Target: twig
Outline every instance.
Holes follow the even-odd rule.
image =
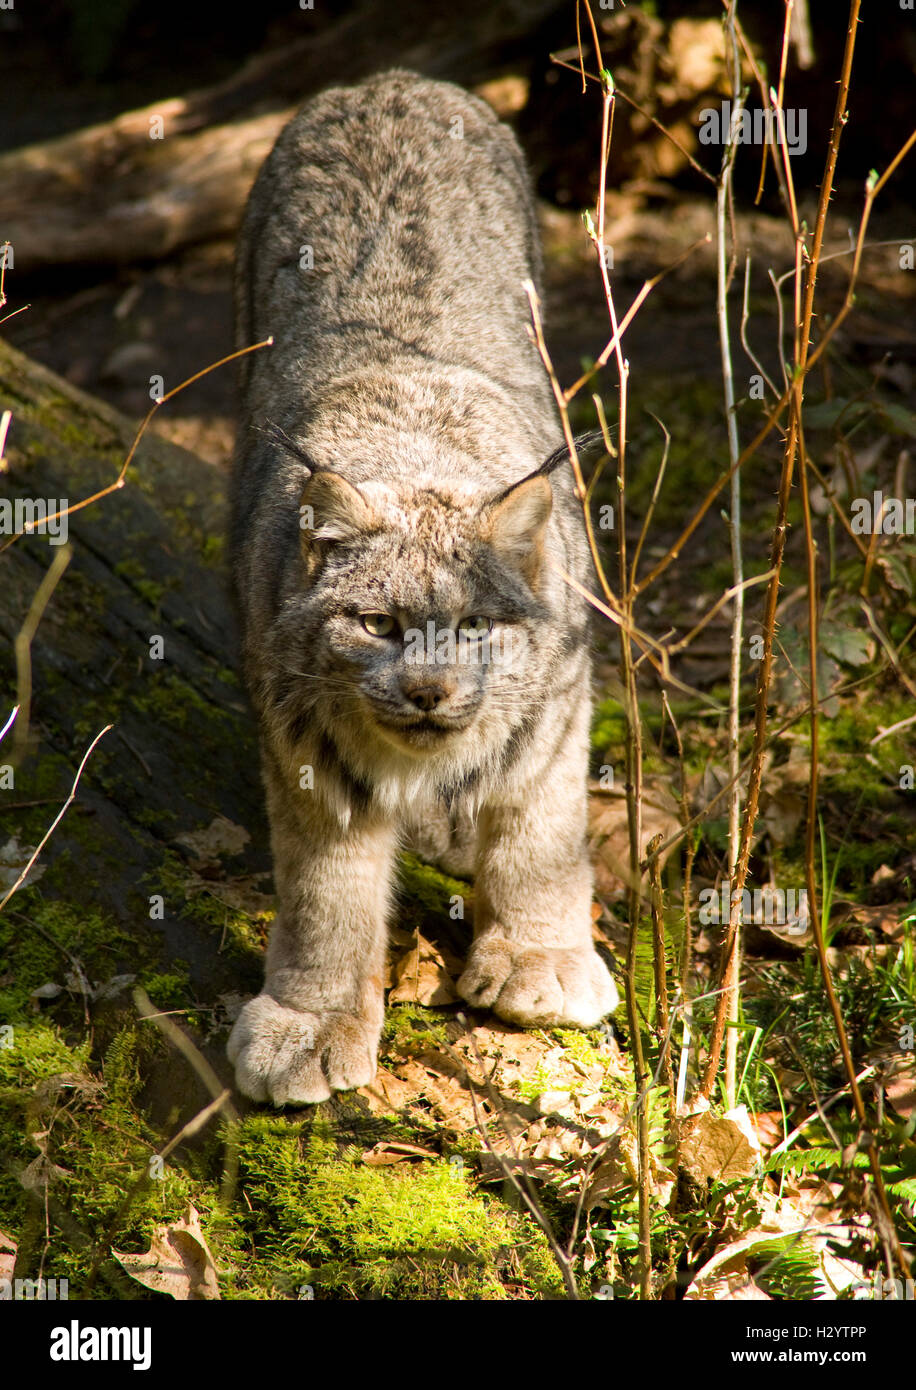
[[[882,730],[870,740],[870,745],[873,745],[903,728],[907,727],[916,722],[916,713]]]
[[[186,1059],[215,1099],[223,1093],[223,1085],[211,1065],[189,1037],[167,1015],[156,1010],[145,991],[138,985],[133,992],[134,1004],[141,1018],[154,1023],[167,1039]],[[222,1200],[224,1207],[230,1202],[236,1181],[238,1161],[236,1128],[240,1117],[233,1104],[227,1101],[222,1104],[229,1120],[227,1137],[226,1156],[222,1185]]]
[[[6,441],[9,428],[12,418],[12,413],[8,408],[0,414],[0,471],[5,471],[7,466],[4,462],[4,454]]]
[[[25,880],[43,848],[73,801],[84,768],[91,754],[99,741],[113,726],[107,724],[94,738],[83,756],[71,787],[71,791],[51,825],[32,854],[27,864],[0,903],[0,913],[6,905]]]
[[[735,32],[735,0],[731,2],[722,23],[731,73],[732,129],[723,157],[717,191],[717,314],[731,478],[728,523],[732,564],[734,601],[730,645],[728,740],[729,771],[732,782],[728,806],[728,840],[729,876],[733,875],[738,856],[741,792],[739,780],[740,693],[744,598],[740,471],[735,465],[740,453],[737,425],[727,300],[726,253],[727,246],[726,211],[730,195],[736,146],[733,138],[743,109],[740,87],[740,69]],[[740,1008],[740,981],[741,935],[739,919],[728,973],[725,979],[728,1022],[737,1024]],[[728,1109],[735,1108],[738,1030],[733,1026],[726,1033],[725,1091]]]
[[[715,183],[715,179],[665,125],[647,111],[623,89],[617,86],[616,91],[619,96],[640,115],[649,122],[677,148],[695,171],[711,183]],[[600,78],[594,74],[586,72],[581,63],[575,67],[566,61],[558,54],[550,53],[550,61],[558,66],[581,74],[583,81],[583,94],[586,89],[586,81],[600,82]],[[581,46],[579,50],[581,56]]]
[[[15,640],[14,648],[17,667],[17,708],[21,714],[14,733],[12,757],[13,763],[18,765],[25,755],[29,731],[32,685],[31,644],[40,621],[55,588],[72,557],[72,547],[64,545],[57,553],[39,585],[22,626]]]
[[[0,742],[3,739],[15,721],[20,707],[17,703],[13,708],[4,726],[0,731]]]
[[[803,383],[809,359],[809,346],[818,264],[846,111],[860,0],[851,0],[842,70],[824,174],[820,190],[813,245],[803,277],[799,240],[796,256],[798,286],[804,281],[804,304],[798,318],[793,379],[790,385],[790,417],[780,482],[770,564],[773,575],[767,590],[763,625],[763,648],[757,686],[754,744],[742,826],[740,847],[734,876],[729,926],[721,955],[720,981],[728,977],[737,934],[738,915],[749,863],[751,842],[757,811],[762,776],[776,609],[787,528],[787,516],[799,439]],[[708,1098],[716,1078],[725,1028],[725,1007],[716,1010],[701,1093]]]
[[[142,438],[150,422],[164,404],[189,386],[209,373],[230,362],[273,343],[273,337],[264,340],[231,353],[197,372],[155,401],[142,422],[115,481],[84,499],[45,517],[45,523],[67,516],[88,506],[122,488],[125,484],[127,471]],[[0,549],[0,555],[17,541],[26,532],[19,532],[12,535]]]

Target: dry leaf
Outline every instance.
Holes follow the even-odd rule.
[[[39,1150],[39,1156],[30,1162],[20,1174],[20,1182],[26,1190],[39,1192],[47,1189],[52,1178],[69,1176],[69,1171],[50,1160],[47,1152],[49,1129],[31,1132],[30,1137]]]
[[[216,816],[207,828],[178,835],[174,841],[189,849],[194,856],[192,867],[199,872],[203,868],[218,865],[220,855],[235,855],[241,853],[250,838],[248,831],[222,816]]]
[[[63,992],[63,986],[53,982],[48,982],[31,991],[30,998],[36,999],[47,998],[56,998],[59,994]]]
[[[371,1166],[388,1166],[412,1160],[438,1159],[440,1155],[429,1149],[408,1143],[393,1141],[380,1141],[362,1155],[362,1161]]]
[[[484,1181],[503,1177],[505,1164],[555,1183],[564,1181],[588,1163],[596,1151],[617,1131],[621,1122],[621,1103],[599,1088],[609,1079],[629,1074],[617,1044],[611,1039],[596,1049],[597,1056],[585,1063],[545,1034],[528,1033],[497,1022],[468,1031],[455,1019],[446,1024],[450,1047],[408,1047],[406,1057],[389,1057],[371,1085],[360,1090],[373,1113],[436,1121],[448,1139],[476,1137],[482,1148],[478,1159]],[[551,1113],[540,1117],[535,1106],[522,1098],[535,1074],[550,1084],[542,1086],[541,1102]],[[476,1080],[477,1115],[486,1127],[488,1144],[494,1152],[488,1152],[480,1139],[468,1074]],[[492,1091],[481,1084],[486,1075]],[[497,1095],[498,1115],[491,1097]]]
[[[693,1177],[701,1182],[707,1179],[728,1182],[755,1173],[760,1152],[760,1144],[747,1112],[743,1105],[718,1117],[710,1111],[683,1118],[680,1123],[680,1151],[682,1164]]]
[[[0,847],[0,890],[5,891],[13,886],[35,852],[35,847],[21,844],[15,835]],[[20,887],[33,886],[45,873],[46,866],[36,861]]]
[[[635,1133],[631,1127],[619,1129],[619,1121],[615,1128],[617,1141],[597,1168],[587,1191],[585,1200],[587,1209],[606,1204],[608,1198],[626,1186],[638,1187],[639,1179],[638,1145]],[[674,1173],[663,1164],[650,1152],[650,1190],[660,1205],[665,1206],[669,1201],[676,1181]]]
[[[222,879],[208,879],[196,875],[185,884],[186,892],[205,891],[233,910],[241,912],[253,918],[268,918],[274,915],[277,901],[273,895],[260,891],[255,885],[263,881],[264,875],[251,875]]]
[[[123,1253],[112,1249],[112,1254],[131,1277],[146,1288],[169,1295],[179,1301],[216,1300],[220,1298],[215,1263],[200,1226],[199,1214],[193,1205],[189,1205],[187,1216],[170,1226],[156,1226],[149,1251],[142,1253]]]
[[[453,987],[452,979],[440,952],[418,932],[414,946],[395,964],[393,970],[395,983],[389,995],[389,1003],[417,1003],[429,1006],[440,1006],[455,1003],[459,997]]]
[[[757,1247],[772,1243],[773,1232],[763,1230],[754,1232],[720,1249],[697,1274],[684,1295],[685,1300],[695,1301],[706,1300],[731,1300],[749,1297],[744,1291],[754,1282],[747,1270],[747,1256]]]
[[[885,1094],[896,1113],[906,1120],[910,1119],[916,1109],[916,1066],[911,1060],[902,1065],[885,1084]]]
[[[538,1111],[541,1115],[548,1115],[552,1113],[563,1111],[569,1104],[572,1098],[571,1092],[567,1091],[552,1090],[543,1092],[536,1097],[535,1104]]]
[[[39,1082],[35,1089],[35,1096],[40,1105],[46,1106],[57,1098],[62,1091],[69,1091],[81,1101],[90,1101],[99,1096],[105,1089],[105,1083],[83,1073],[64,1072],[50,1075]]]
[[[807,790],[810,779],[810,768],[807,754],[803,749],[793,747],[788,761],[777,767],[770,766],[761,791],[760,806],[763,819],[771,838],[776,845],[782,846],[793,843],[807,803]]]
[[[761,1148],[768,1149],[782,1142],[785,1136],[783,1116],[781,1111],[771,1111],[767,1112],[752,1112],[749,1117],[757,1135]]]
[[[860,927],[866,931],[881,932],[892,941],[901,941],[904,936],[904,924],[906,920],[909,904],[901,901],[873,906],[865,906],[857,904],[842,904],[841,909],[844,913],[842,924],[850,923]]]
[[[599,790],[593,782],[590,786],[588,802],[588,826],[589,842],[595,864],[595,881],[599,894],[609,898],[622,897],[629,874],[629,836],[625,790]],[[660,832],[667,838],[680,828],[679,807],[664,782],[650,778],[646,784],[642,801],[641,846],[643,853],[650,840]],[[668,857],[664,854],[661,863]]]
[[[398,1111],[416,1097],[416,1092],[408,1082],[393,1074],[385,1068],[379,1067],[372,1084],[359,1088],[357,1093],[366,1099],[373,1114],[387,1114]]]

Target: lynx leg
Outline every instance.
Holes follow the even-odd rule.
[[[457,989],[470,1004],[490,1008],[505,1020],[524,1026],[568,1024],[590,1028],[615,1009],[619,1001],[615,983],[593,945],[591,931],[592,872],[585,846],[586,816],[585,747],[580,725],[587,722],[587,710],[544,773],[514,799],[486,807],[481,818],[481,851],[475,888],[475,939]]]
[[[268,778],[268,801],[280,912],[270,934],[263,992],[245,1005],[231,1033],[227,1049],[241,1091],[254,1099],[282,1104],[306,1104],[326,1100],[332,1092],[368,1084],[375,1074],[377,1049],[384,1015],[383,983],[389,884],[395,841],[392,826],[353,818],[347,831],[314,800],[297,804],[296,793],[278,789]]]

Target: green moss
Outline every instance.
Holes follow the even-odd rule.
[[[225,553],[225,541],[223,537],[218,535],[207,535],[203,539],[200,549],[200,557],[204,563],[213,568],[220,568],[224,565]]]
[[[401,857],[398,871],[399,885],[407,910],[431,917],[449,917],[453,898],[467,899],[470,893],[469,885],[464,881],[453,878],[436,868],[422,862],[412,854],[404,853]]]
[[[623,709],[616,699],[604,699],[597,704],[593,716],[591,740],[593,750],[600,755],[610,750],[624,749],[626,740],[626,720]]]
[[[515,1215],[495,1199],[476,1191],[465,1164],[443,1160],[405,1167],[368,1167],[354,1153],[340,1155],[319,1121],[306,1141],[288,1121],[262,1115],[245,1121],[240,1146],[241,1183],[253,1207],[252,1230],[258,1232],[261,1259],[272,1269],[275,1287],[293,1295],[300,1285],[312,1285],[317,1295],[410,1299],[451,1298],[508,1298],[507,1281],[522,1281],[535,1297],[560,1293],[558,1276],[541,1233],[527,1218]]]
[[[6,1088],[15,1086],[21,1094],[26,1095],[35,1084],[56,1073],[84,1070],[88,1062],[89,1046],[85,1041],[73,1047],[67,1044],[58,1028],[43,1017],[21,1018],[11,1023],[12,1033],[5,1036],[5,1045],[0,1048],[0,1086],[8,1099]],[[10,1013],[4,1010],[4,1021],[10,1020]]]
[[[187,733],[194,715],[204,716],[210,725],[215,721],[227,722],[231,720],[231,715],[219,705],[205,698],[187,681],[182,679],[172,671],[162,671],[158,678],[146,682],[143,691],[135,691],[132,696],[132,705],[136,710],[181,732]]]
[[[167,585],[149,579],[142,565],[134,557],[127,557],[114,566],[114,573],[128,581],[130,585],[151,608],[156,609],[169,589],[175,587],[174,582]]]
[[[48,982],[62,982],[77,958],[91,984],[102,983],[130,966],[135,970],[146,962],[136,940],[128,936],[107,916],[60,901],[44,898],[40,886],[19,891],[10,909],[0,916],[0,979],[9,980],[0,994],[0,1005],[10,1017],[28,1017],[31,1012],[30,997],[33,990]],[[61,1006],[55,1000],[52,1006],[57,1011]]]
[[[187,1007],[192,998],[189,977],[189,969],[185,963],[175,960],[170,963],[170,971],[163,973],[154,973],[144,978],[144,988],[152,1003],[161,1009],[182,1009]]]
[[[387,1010],[382,1035],[382,1046],[387,1055],[402,1056],[431,1049],[448,1043],[448,1024],[452,1014],[411,1003],[390,1005]]]

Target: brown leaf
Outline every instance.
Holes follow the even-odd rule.
[[[249,833],[241,826],[219,815],[205,828],[175,836],[175,842],[189,849],[193,853],[192,866],[196,871],[217,864],[221,855],[235,855],[240,853],[250,838]]]
[[[149,1251],[142,1253],[123,1253],[112,1249],[112,1254],[131,1277],[146,1288],[169,1295],[178,1301],[216,1300],[220,1298],[215,1263],[200,1226],[199,1213],[189,1204],[187,1216],[170,1226],[156,1226]]]
[[[768,1149],[782,1142],[784,1135],[784,1127],[782,1111],[752,1112],[750,1118],[762,1148]]]
[[[410,1084],[385,1068],[379,1067],[373,1081],[370,1085],[359,1088],[357,1094],[365,1098],[369,1104],[370,1110],[375,1114],[386,1114],[398,1111],[416,1097],[416,1092]]]
[[[750,1121],[746,1108],[742,1105],[724,1115],[717,1116],[710,1111],[683,1118],[680,1123],[680,1152],[682,1165],[700,1182],[710,1178],[726,1183],[752,1174],[756,1169],[760,1151],[759,1141]]]
[[[418,932],[414,946],[394,965],[395,984],[389,995],[389,1003],[417,1003],[429,1006],[440,1006],[454,1003],[459,1000],[441,952]]]
[[[276,908],[276,900],[273,895],[261,892],[255,885],[262,881],[263,875],[252,875],[221,879],[206,879],[196,875],[184,885],[188,893],[204,891],[232,909],[254,918],[268,918],[273,916]]]
[[[807,788],[810,778],[810,768],[807,754],[801,749],[793,748],[789,760],[780,766],[769,768],[761,791],[760,808],[765,825],[774,843],[781,846],[793,843],[806,806]]]
[[[440,1156],[432,1150],[408,1143],[380,1141],[362,1155],[362,1161],[371,1166],[388,1166],[412,1160],[438,1159]]]
[[[625,793],[623,789],[600,790],[592,783],[589,794],[588,831],[590,847],[594,858],[596,886],[599,894],[608,897],[622,896],[629,874],[629,836]],[[642,804],[641,850],[644,854],[648,842],[660,832],[667,838],[680,827],[679,806],[662,780],[649,779],[645,787]],[[662,857],[663,864],[668,854]]]
[[[0,890],[5,890],[13,886],[35,852],[35,847],[20,844],[16,837],[12,837],[4,845],[0,845]],[[36,862],[20,887],[32,886],[45,872],[46,866]]]
[[[892,941],[901,941],[904,936],[904,926],[907,916],[908,902],[892,902],[873,906],[866,906],[858,904],[841,905],[838,912],[842,912],[842,924],[851,923],[867,931],[880,932]]]
[[[916,1065],[910,1060],[885,1084],[885,1093],[896,1113],[908,1121],[916,1109]]]

